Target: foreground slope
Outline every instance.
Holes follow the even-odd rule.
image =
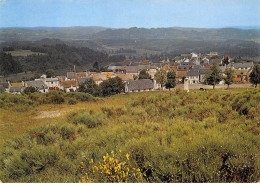
[[[130,155],[129,166],[139,168],[145,175],[145,182],[255,182],[259,180],[260,165],[259,158],[260,143],[259,132],[260,89],[251,89],[250,90],[212,91],[207,92],[193,91],[189,93],[179,90],[172,92],[151,92],[123,95],[97,100],[97,103],[104,102],[98,107],[89,106],[89,101],[83,105],[77,103],[74,108],[79,108],[64,117],[60,116],[58,120],[50,122],[45,121],[45,125],[28,131],[20,137],[9,139],[1,149],[0,162],[1,169],[0,178],[3,182],[78,182],[85,174],[80,167],[80,161],[87,165],[89,161],[99,162],[106,153],[113,151],[116,155],[120,152]],[[87,181],[102,182],[102,177],[97,177],[91,172]],[[113,104],[105,104],[107,100],[129,100],[119,105]]]

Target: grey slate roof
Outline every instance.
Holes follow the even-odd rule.
[[[2,87],[6,89],[9,87],[9,84],[6,82],[0,82],[0,85],[4,86]]]
[[[223,59],[219,59],[217,58],[215,59],[210,59],[209,64],[212,65],[215,63],[220,64],[222,60]]]
[[[190,70],[188,69],[192,66],[188,65],[180,65],[176,68],[178,68],[178,70]]]
[[[150,66],[148,65],[139,65],[138,68],[139,71],[144,70],[149,70]]]
[[[59,79],[57,78],[46,78],[46,82],[50,82],[59,81]]]
[[[199,71],[188,71],[186,75],[188,76],[186,77],[191,76],[199,76]]]
[[[126,73],[138,73],[138,66],[126,66],[125,69]]]
[[[250,62],[246,63],[234,63],[233,66],[235,69],[244,68],[250,68],[254,66],[253,62]]]
[[[85,77],[83,78],[78,78],[78,80],[79,84],[85,83],[84,82],[88,79],[94,79],[91,77]]]
[[[28,81],[26,82],[28,87],[31,86],[37,88],[39,90],[47,89],[48,88],[47,85],[46,86],[42,80],[36,80],[34,81]]]
[[[11,93],[22,92],[23,86],[11,86],[9,92]]]
[[[152,80],[148,79],[142,79],[140,80],[131,80],[127,82],[128,90],[128,91],[139,90],[152,89],[154,88],[154,84]]]
[[[75,79],[75,73],[73,72],[67,72],[67,78],[70,79]]]

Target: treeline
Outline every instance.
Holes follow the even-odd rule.
[[[21,65],[18,61],[14,60],[12,56],[10,55],[12,54],[7,54],[3,52],[0,52],[0,75],[6,75],[14,73],[18,73],[22,71],[22,67]]]
[[[108,54],[90,49],[91,48],[83,47],[77,48],[63,44],[45,45],[47,44],[40,45],[39,40],[37,44],[28,42],[22,43],[16,42],[10,46],[4,48],[5,50],[9,48],[13,50],[14,49],[30,50],[33,52],[38,52],[43,54],[35,54],[27,56],[22,56],[5,59],[11,63],[12,60],[14,60],[16,64],[21,64],[19,70],[26,71],[38,72],[40,73],[44,72],[48,69],[61,70],[71,70],[75,64],[79,70],[85,70],[93,65],[93,63],[98,62],[102,65],[101,66],[109,64],[111,62],[119,62],[125,60],[125,56],[119,55],[109,56]],[[8,74],[13,73],[17,73],[17,70],[11,69],[6,73]],[[43,43],[46,43],[46,40],[43,40]]]

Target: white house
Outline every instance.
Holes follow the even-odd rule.
[[[191,71],[188,71],[187,73],[187,77],[190,83],[190,84],[194,84],[199,83],[200,78],[199,73],[199,71],[193,71],[195,70]]]

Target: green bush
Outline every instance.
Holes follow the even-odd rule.
[[[74,105],[78,103],[77,99],[73,98],[69,98],[68,103],[70,105]]]
[[[80,112],[73,112],[68,115],[68,121],[72,123],[77,125],[78,124],[83,124],[89,128],[93,128],[104,125],[105,123],[105,116],[101,113],[91,113],[87,111],[84,111]]]
[[[90,101],[94,101],[95,99],[93,96],[87,93],[77,92],[70,92],[68,93],[67,94],[66,92],[65,97],[72,98],[73,98],[79,101],[85,102]]]

